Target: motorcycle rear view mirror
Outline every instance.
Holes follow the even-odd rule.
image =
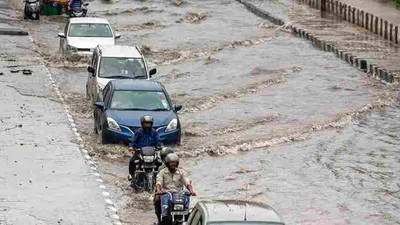
[[[89,5],[89,3],[85,3],[82,5],[87,6]]]
[[[91,72],[92,77],[93,76],[95,75],[95,71],[93,67],[94,66],[88,66],[87,69],[90,74]]]
[[[149,72],[149,76],[152,77],[152,75],[156,74],[157,73],[157,69],[155,68],[151,69]]]

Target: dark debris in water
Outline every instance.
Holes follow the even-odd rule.
[[[144,6],[144,7],[132,8],[125,9],[119,8],[112,10],[107,10],[102,12],[103,15],[110,16],[116,16],[124,14],[132,14],[135,12],[142,12],[146,13],[157,12],[161,12],[164,10],[151,8]]]
[[[178,23],[182,23],[182,22],[198,24],[202,22],[202,21],[206,19],[206,15],[203,13],[195,13],[189,12],[191,13],[188,13],[182,18],[175,22]]]

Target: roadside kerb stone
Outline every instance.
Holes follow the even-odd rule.
[[[235,0],[237,1],[245,6],[248,10],[252,12],[256,15],[278,25],[282,25],[286,23],[282,19],[276,18],[272,16],[267,12],[257,7],[252,4],[247,2],[244,0]],[[314,35],[303,29],[295,25],[290,25],[289,29],[295,37],[297,33],[304,34],[298,36],[311,42],[312,45],[317,46],[315,43],[315,39]],[[364,59],[359,59],[359,62],[356,67],[361,71],[368,74],[369,73],[376,77],[378,73],[375,68],[377,67]],[[335,54],[338,58],[343,60],[347,62],[353,67],[354,62],[348,59],[351,53],[344,54],[345,51],[337,48],[333,44],[329,44],[328,49]],[[389,71],[387,76],[383,76],[382,80],[383,80],[387,83],[398,84],[400,76],[390,73]],[[320,47],[321,50],[324,50],[324,48]],[[321,39],[316,39],[319,40]],[[320,40],[323,41],[325,40]]]

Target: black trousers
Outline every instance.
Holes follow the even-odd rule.
[[[134,177],[136,169],[136,165],[135,160],[139,160],[139,154],[141,154],[137,151],[136,151],[131,158],[129,162],[129,174],[133,177]]]
[[[156,217],[157,215],[158,224],[161,224],[161,196],[159,195],[155,195],[153,200],[155,211]]]

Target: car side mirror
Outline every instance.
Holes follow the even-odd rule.
[[[93,77],[95,75],[95,71],[93,67],[94,66],[88,66],[87,69],[88,72],[92,74]]]
[[[65,34],[63,33],[58,33],[58,37],[62,38],[66,38]]]
[[[150,77],[155,74],[157,73],[157,69],[155,68],[154,68],[149,71],[149,75]]]
[[[174,109],[175,111],[179,111],[184,107],[182,105],[178,104],[176,105],[174,105]]]
[[[87,6],[89,5],[89,3],[85,3],[82,5]]]
[[[94,105],[99,109],[102,111],[104,110],[104,102],[96,102]]]
[[[121,34],[115,34],[115,39],[117,39],[121,38]]]

